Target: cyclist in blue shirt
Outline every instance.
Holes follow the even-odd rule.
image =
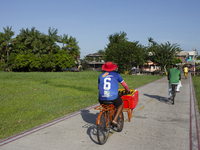
[[[102,70],[106,71],[105,72],[99,75],[98,82],[99,96],[99,100],[100,104],[103,104],[104,101],[112,101],[117,110],[114,118],[112,123],[115,125],[119,126],[117,122],[117,119],[123,108],[123,102],[120,96],[118,96],[118,92],[119,84],[117,83],[121,83],[123,87],[124,87],[127,92],[131,92],[130,91],[127,85],[120,75],[119,73],[113,71],[116,69],[117,69],[117,65],[112,63],[113,62],[107,62],[102,66]]]

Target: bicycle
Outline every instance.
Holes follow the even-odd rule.
[[[176,92],[177,84],[172,84],[172,103],[174,106],[175,95],[176,97]]]
[[[97,137],[98,141],[101,145],[106,143],[107,140],[109,136],[110,130],[110,129],[115,127],[115,126],[111,124],[114,117],[116,108],[115,107],[110,101],[105,101],[104,104],[97,106],[93,109],[100,110],[100,112],[96,120],[97,130]],[[136,90],[130,89],[130,93],[126,93],[126,91],[122,89],[119,89],[118,95],[121,97],[124,103],[124,106],[122,112],[121,112],[117,121],[117,122],[120,126],[121,127],[117,127],[117,131],[120,132],[123,130],[124,124],[124,116],[123,112],[127,112],[128,118],[129,123],[131,120],[133,110],[136,106],[137,105],[139,100],[138,97],[138,91]]]
[[[98,141],[101,145],[106,143],[107,140],[109,136],[110,130],[110,129],[115,127],[112,123],[111,125],[113,118],[114,120],[115,111],[116,109],[112,102],[106,101],[102,104],[93,109],[100,110],[100,114],[98,116],[96,121],[97,127],[97,137]],[[124,122],[124,116],[123,112],[121,112],[117,121],[117,122],[120,126],[121,127],[117,127],[117,131],[120,132],[123,130]]]

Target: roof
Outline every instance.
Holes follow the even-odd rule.
[[[189,56],[189,52],[187,51],[182,51],[178,53],[177,52],[177,56],[184,56],[188,57]]]
[[[102,65],[106,63],[104,62],[90,62],[86,61],[87,64],[96,64],[94,65],[98,64],[102,64]]]
[[[176,54],[178,55],[175,56],[183,56],[187,57],[190,56],[194,56],[198,55],[198,52],[196,51],[182,51]]]
[[[195,56],[199,54],[198,53],[197,51],[189,51],[189,55],[191,56],[191,55]]]
[[[98,53],[95,53],[91,54],[85,56],[87,57],[102,57],[103,55]]]

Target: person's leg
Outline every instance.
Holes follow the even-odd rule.
[[[170,99],[172,95],[172,87],[170,83],[169,82],[169,87],[168,92],[169,90],[169,95],[168,95]]]
[[[113,120],[114,123],[117,123],[117,120],[123,108],[123,103],[117,108],[115,116]]]
[[[121,97],[118,96],[118,98],[114,100],[114,104],[116,108],[115,117],[114,115],[113,123],[115,123],[116,125],[117,121],[117,120],[121,112],[122,112],[123,106],[124,105],[122,100]]]

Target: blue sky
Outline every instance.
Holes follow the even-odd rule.
[[[128,41],[137,41],[144,46],[148,46],[148,37],[152,37],[157,43],[164,43],[168,41],[171,43],[178,43],[183,50],[188,51],[193,50],[194,45],[200,55],[200,0],[0,0],[1,7],[0,12],[0,32],[3,32],[3,27],[10,26],[17,36],[22,28],[26,28],[30,29],[34,27],[41,32],[47,34],[49,27],[58,29],[58,35],[68,34],[70,36],[75,37],[79,45],[82,58],[90,53],[94,53],[101,49],[104,49],[109,42],[108,39],[109,35],[124,31],[127,35]]]

